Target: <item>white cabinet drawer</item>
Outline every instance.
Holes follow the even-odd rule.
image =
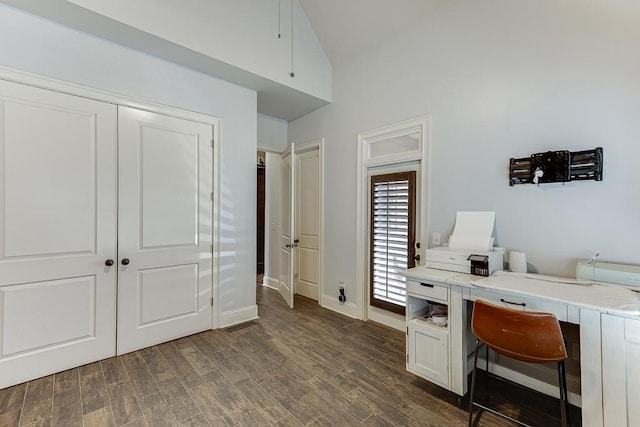
[[[471,289],[471,300],[480,299],[497,305],[519,310],[544,312],[553,314],[557,317],[559,321],[567,321],[568,317],[567,310],[567,305],[549,301],[543,301],[530,297],[525,297],[518,295],[480,289]]]
[[[409,294],[425,297],[426,299],[444,302],[448,302],[449,298],[449,286],[445,284],[438,285],[437,282],[425,281],[418,282],[410,279],[407,283],[407,290]]]

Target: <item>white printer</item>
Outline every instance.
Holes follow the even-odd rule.
[[[488,276],[494,272],[499,270],[503,270],[503,253],[498,251],[467,250],[457,248],[453,249],[446,247],[437,247],[426,250],[425,262],[425,266],[429,268]]]
[[[486,276],[490,275],[495,271],[503,269],[503,251],[492,251],[494,240],[492,236],[495,222],[495,212],[471,211],[457,211],[456,216],[456,222],[447,247],[436,247],[426,250],[425,259],[425,266],[429,268]]]

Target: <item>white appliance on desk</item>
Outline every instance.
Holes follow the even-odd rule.
[[[640,289],[640,266],[604,262],[584,261],[579,261],[576,267],[576,278],[608,283],[617,284],[633,288]]]
[[[503,270],[503,253],[498,251],[488,251],[465,249],[454,249],[446,247],[438,247],[426,250],[425,261],[425,266],[429,268],[465,273],[471,273],[471,262],[468,258],[472,255],[484,256],[488,258],[488,275],[492,274],[496,271]]]

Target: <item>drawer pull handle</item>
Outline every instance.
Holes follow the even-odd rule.
[[[430,288],[434,288],[434,285],[425,283],[421,283],[421,287],[422,286]]]
[[[526,307],[526,304],[524,303],[518,303],[509,301],[502,298],[501,297],[500,301],[506,304],[517,305],[524,307]]]

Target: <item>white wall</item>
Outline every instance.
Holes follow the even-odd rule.
[[[127,0],[69,0],[80,6],[192,50],[220,60],[274,81],[323,99],[331,100],[331,66],[304,13],[297,0],[293,1],[294,19],[294,67],[296,78],[290,78],[291,64],[291,2],[282,0],[280,11],[281,38],[277,39],[278,29],[278,1],[248,0],[223,1],[219,0],[138,0],[134,2]]]
[[[461,0],[448,3],[404,34],[334,70],[334,103],[289,124],[289,139],[299,141],[325,137],[325,293],[335,295],[338,281],[345,281],[347,297],[353,299],[356,258],[356,133],[425,114],[432,115],[432,148],[429,215],[431,231],[442,231],[444,241],[452,231],[457,210],[496,210],[496,243],[505,247],[526,252],[533,271],[573,277],[576,261],[600,252],[603,260],[640,264],[640,219],[640,189],[635,159],[640,158],[640,121],[637,116],[640,103],[640,48],[640,14],[636,3],[629,1],[540,0],[533,2],[505,0]],[[604,146],[604,180],[555,185],[508,186],[508,158],[523,157],[541,151],[590,149]]]
[[[114,44],[4,6],[0,6],[0,65],[82,85],[218,117],[221,121],[221,259],[220,305],[223,318],[226,312],[239,313],[255,311],[255,228],[256,220],[255,205],[256,183],[255,155],[256,151],[256,93]]]
[[[258,149],[264,151],[278,153],[280,153],[286,149],[288,144],[287,133],[288,122],[284,120],[262,114],[257,114],[257,141]]]

